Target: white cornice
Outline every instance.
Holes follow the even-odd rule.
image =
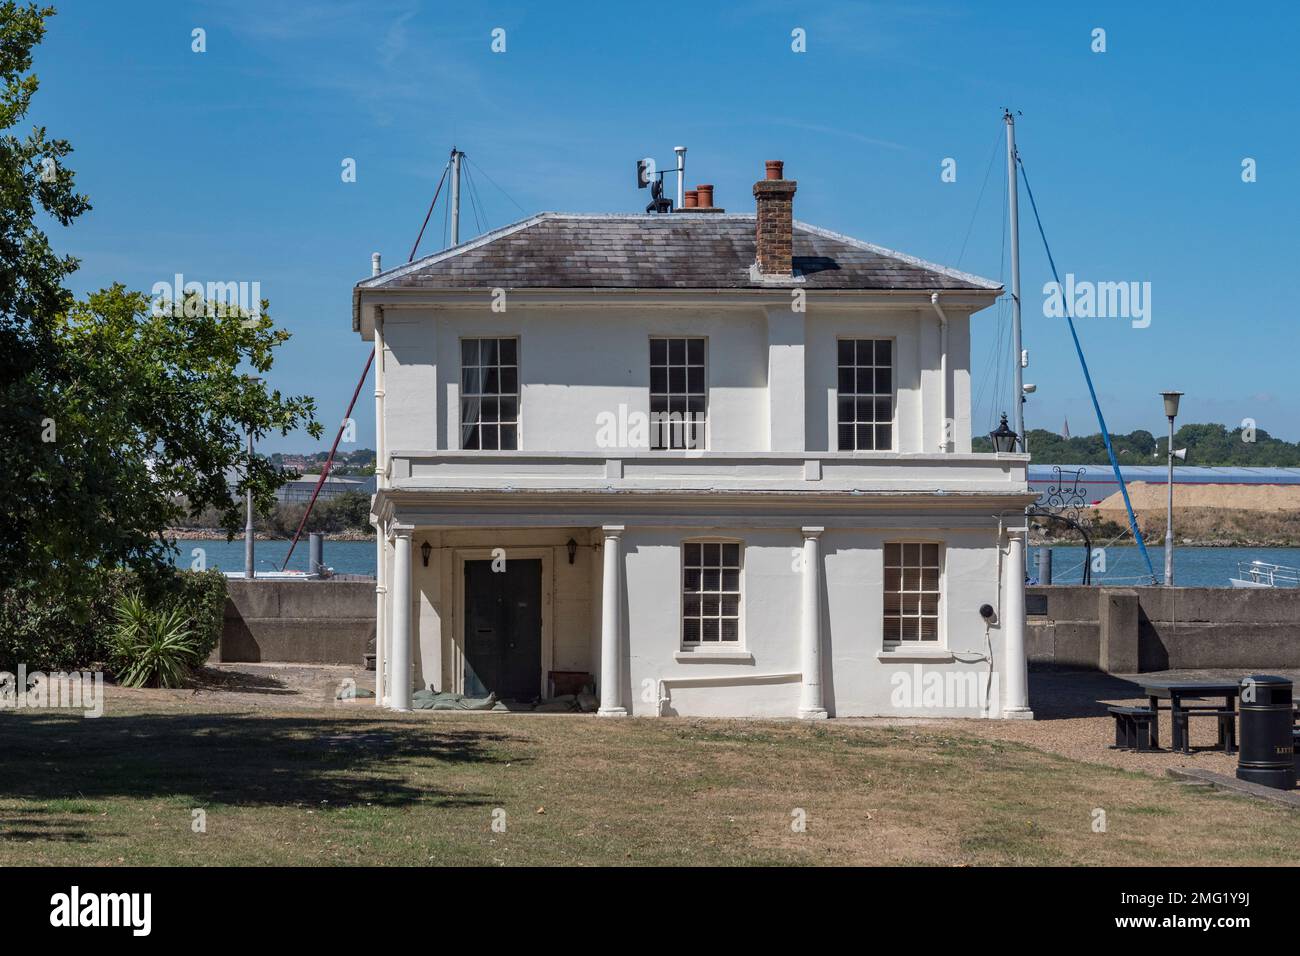
[[[778,302],[789,304],[788,288],[741,289],[620,289],[541,289],[507,290],[508,308],[544,307],[577,310],[621,307],[670,310],[763,308]],[[918,310],[930,315],[932,291],[941,292],[946,309],[972,314],[989,306],[996,300],[998,292],[977,290],[805,290],[807,310],[832,310],[881,311]],[[455,289],[380,289],[354,292],[354,328],[366,341],[373,338],[374,309],[381,308],[387,313],[408,310],[444,311],[478,308],[489,314],[505,317],[508,313],[492,313],[493,290],[486,287]]]

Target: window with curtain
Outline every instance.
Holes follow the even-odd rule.
[[[461,340],[461,371],[460,396],[461,448],[476,450],[518,450],[519,394],[518,371],[518,340],[514,338],[468,338]]]

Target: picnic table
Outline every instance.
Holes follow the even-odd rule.
[[[1186,699],[1203,699],[1209,697],[1222,697],[1224,701],[1223,711],[1235,711],[1240,687],[1238,682],[1222,681],[1147,680],[1143,682],[1143,691],[1149,699],[1151,710],[1158,714],[1160,700],[1168,700],[1172,719],[1172,749],[1190,753],[1190,747],[1186,732],[1188,715],[1194,712],[1206,712],[1204,708],[1190,707],[1185,704]],[[1158,721],[1153,723],[1151,734],[1151,746],[1158,746]],[[1219,710],[1216,704],[1215,711]]]

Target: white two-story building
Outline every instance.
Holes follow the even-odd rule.
[[[380,703],[406,710],[414,687],[527,701],[584,683],[595,689],[602,715],[847,716],[892,714],[1027,717],[1023,554],[1027,456],[971,453],[970,321],[1000,295],[1000,285],[792,220],[795,183],[769,162],[768,178],[755,183],[756,215],[684,211],[655,215],[540,214],[363,281],[354,288],[354,329],[375,343],[378,483],[372,511],[379,531],[378,674]]]

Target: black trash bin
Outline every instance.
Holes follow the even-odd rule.
[[[1273,675],[1254,675],[1242,679],[1239,708],[1240,728],[1240,745],[1237,778],[1284,790],[1295,789],[1297,776],[1292,733],[1292,714],[1293,684],[1291,680]]]

